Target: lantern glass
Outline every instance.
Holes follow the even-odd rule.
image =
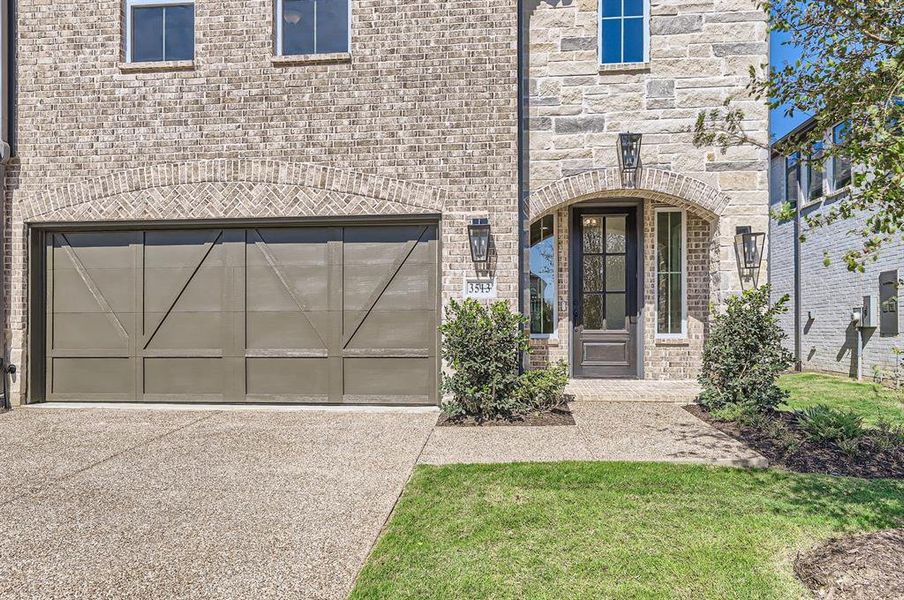
[[[468,231],[471,255],[473,262],[480,263],[487,262],[488,257],[490,226],[487,219],[474,219],[468,227]]]
[[[642,134],[628,132],[619,134],[619,158],[620,166],[623,171],[632,171],[639,168],[640,160],[640,152],[642,140]]]

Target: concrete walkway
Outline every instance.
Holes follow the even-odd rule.
[[[435,427],[418,462],[429,464],[520,462],[537,462],[567,460],[607,460],[688,462],[749,467],[764,467],[769,465],[764,457],[685,411],[680,405],[669,402],[572,402],[571,407],[577,426],[545,427],[525,427],[517,426],[469,428]]]
[[[762,459],[672,403],[573,403],[577,426],[549,427],[434,428],[437,412],[235,409],[24,408],[0,415],[0,597],[5,600],[53,598],[275,598],[334,599],[345,598],[416,463],[434,463],[579,460],[665,460],[747,465]]]

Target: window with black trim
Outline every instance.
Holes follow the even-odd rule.
[[[350,42],[350,0],[277,0],[276,8],[277,36],[277,53],[284,56],[339,53],[349,52]]]
[[[824,193],[823,178],[824,180],[823,156],[824,146],[823,142],[816,142],[813,146],[808,158],[807,165],[807,197],[809,201],[813,201],[822,197]]]
[[[841,155],[835,154],[832,157],[832,192],[838,191],[851,183],[851,163],[849,157]],[[850,129],[850,124],[846,122],[835,126],[832,131],[832,143],[837,146],[842,144]]]
[[[532,335],[543,336],[554,335],[556,327],[556,281],[555,240],[554,229],[555,221],[553,215],[546,215],[530,226],[530,307],[531,311],[530,330]]]
[[[796,207],[799,199],[800,171],[800,154],[796,152],[786,157],[785,165],[785,201]]]
[[[127,62],[148,62],[193,60],[194,56],[194,35],[195,7],[194,2],[183,0],[126,0],[126,46]]]

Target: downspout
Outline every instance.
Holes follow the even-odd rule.
[[[527,202],[527,186],[526,182],[527,166],[525,135],[526,131],[525,118],[525,86],[524,77],[526,72],[525,63],[525,44],[526,38],[524,29],[527,22],[524,12],[525,6],[523,0],[516,0],[517,20],[517,33],[516,37],[517,53],[517,108],[516,112],[517,124],[517,204],[518,216],[517,220],[518,238],[517,264],[518,296],[518,313],[524,314],[525,305],[524,296],[528,288],[524,271],[525,265],[525,229],[528,209]],[[522,359],[522,370],[529,367],[529,353],[524,353]]]
[[[793,232],[794,234],[794,246],[793,259],[794,271],[793,275],[794,281],[794,350],[795,370],[799,372],[802,371],[802,318],[801,279],[801,203],[799,199],[796,206]]]
[[[11,74],[10,63],[12,40],[10,24],[10,6],[15,0],[0,0],[0,210],[0,265],[5,265],[4,246],[6,203],[6,168],[11,154],[10,139],[10,100]],[[6,330],[6,310],[7,290],[0,285],[0,379],[2,379],[2,408],[9,409],[11,405],[8,391],[7,374],[16,370],[8,364],[6,360],[6,342],[4,334]]]

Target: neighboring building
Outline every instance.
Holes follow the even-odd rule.
[[[51,3],[19,0],[16,15],[14,154],[7,171],[6,251],[10,359],[20,367],[12,387],[13,403],[48,400],[223,401],[434,404],[438,399],[438,325],[445,301],[471,292],[508,301],[532,314],[536,365],[551,357],[568,359],[573,375],[686,379],[696,374],[711,305],[740,287],[732,244],[736,226],[767,227],[767,154],[757,149],[694,149],[689,132],[697,113],[743,93],[748,67],[766,62],[766,19],[753,0],[631,0],[407,2],[320,0],[63,0]],[[625,183],[617,166],[616,135],[629,131],[642,133],[642,167],[634,183]],[[469,251],[468,226],[475,219],[488,219],[491,229],[490,261],[475,264]],[[743,100],[749,134],[766,137],[766,107]],[[522,110],[530,126],[518,131]]]
[[[904,348],[904,339],[899,332],[898,282],[904,275],[904,242],[896,241],[883,246],[876,261],[866,261],[864,273],[849,271],[842,257],[846,251],[858,249],[862,243],[861,236],[868,214],[815,228],[808,225],[806,217],[824,214],[850,194],[852,169],[848,160],[836,157],[823,161],[812,161],[798,153],[787,157],[773,150],[771,162],[771,206],[776,214],[785,205],[795,217],[784,220],[769,219],[769,277],[774,301],[787,293],[789,311],[781,317],[781,325],[788,335],[787,344],[801,370],[832,372],[856,376],[859,366],[863,376],[872,376],[876,367],[887,372],[899,363],[894,347]],[[871,297],[878,312],[861,328],[851,320],[854,308],[863,308],[865,296]],[[845,131],[840,125],[825,133],[825,141],[815,146],[812,153],[816,157]],[[813,130],[812,118],[775,143],[778,147],[788,139]],[[858,355],[858,329],[863,353]]]

